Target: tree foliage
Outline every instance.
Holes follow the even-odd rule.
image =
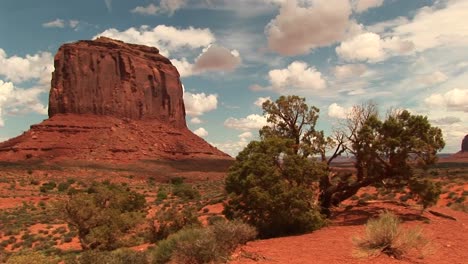
[[[268,237],[291,234],[301,233],[319,228],[323,225],[323,220],[314,203],[314,193],[313,183],[326,172],[321,164],[315,163],[294,152],[294,141],[278,137],[268,137],[260,141],[253,141],[237,156],[235,164],[231,167],[226,182],[226,190],[230,194],[229,201],[225,206],[225,215],[229,218],[238,218],[256,227],[261,237]]]
[[[85,192],[81,192],[70,194],[68,200],[61,205],[64,218],[70,226],[78,230],[78,235],[82,248],[86,250],[90,249],[109,250],[117,248],[122,240],[122,238],[127,231],[134,227],[144,219],[146,203],[143,195],[134,192],[122,186],[106,183],[95,183]]]
[[[434,183],[422,179],[428,166],[435,163],[437,158],[436,153],[444,147],[444,143],[441,130],[436,127],[432,127],[427,118],[419,115],[413,115],[406,110],[390,112],[383,121],[379,116],[377,109],[374,104],[369,103],[354,107],[345,124],[338,133],[342,137],[336,139],[339,143],[340,147],[355,158],[356,175],[345,175],[343,180],[336,184],[332,182],[331,177],[324,177],[321,181],[321,200],[322,206],[326,211],[331,206],[335,206],[354,195],[360,188],[368,186],[375,186],[393,189],[407,187],[415,194],[419,196],[421,202],[425,207],[437,201],[440,191]]]
[[[445,146],[440,129],[431,125],[426,117],[412,114],[407,111],[392,111],[383,120],[379,115],[376,105],[371,103],[355,106],[342,126],[335,130],[333,137],[326,137],[322,131],[316,129],[319,110],[306,104],[305,99],[297,96],[282,96],[274,102],[268,101],[262,105],[269,124],[260,130],[260,141],[253,141],[238,155],[226,181],[226,191],[232,195],[225,209],[228,217],[241,218],[258,227],[261,235],[272,236],[315,229],[314,223],[320,222],[314,204],[318,204],[323,214],[330,215],[330,208],[353,196],[363,187],[373,186],[391,189],[407,187],[418,197],[424,206],[428,206],[436,202],[441,189],[432,182],[423,179],[427,167],[436,161],[436,153]],[[355,158],[356,173],[336,173],[331,168],[331,162],[337,157],[345,153]],[[318,186],[318,193],[314,190],[314,186]]]

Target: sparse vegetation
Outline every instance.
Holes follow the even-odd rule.
[[[425,179],[430,165],[436,162],[436,153],[444,147],[441,129],[431,126],[426,116],[412,115],[407,110],[390,112],[385,119],[381,119],[376,106],[370,103],[354,107],[343,125],[336,130],[333,137],[326,137],[323,132],[316,129],[319,109],[307,105],[304,98],[296,96],[282,96],[274,102],[269,100],[263,103],[263,110],[268,119],[269,125],[260,129],[260,140],[251,142],[244,150],[239,153],[226,181],[226,191],[231,195],[225,211],[228,217],[244,219],[258,228],[261,236],[272,236],[310,231],[321,226],[320,214],[314,212],[317,203],[320,207],[320,212],[329,217],[331,213],[331,208],[352,197],[362,188],[369,187],[384,188],[389,195],[389,190],[410,189],[411,199],[415,195],[424,208],[436,203],[441,192],[440,186],[431,181]],[[346,171],[334,172],[329,166],[334,159],[344,153],[348,153],[355,158],[355,174]],[[332,155],[327,157],[326,152],[331,150]],[[314,194],[318,194],[318,200],[313,200]],[[318,186],[318,190],[314,193],[313,186]],[[284,212],[287,217],[277,213]]]
[[[243,244],[250,240],[254,239],[256,235],[255,229],[236,220],[235,222],[218,222],[213,225],[206,228],[192,228],[184,229],[170,236],[165,240],[161,241],[153,252],[153,259],[154,263],[167,263],[170,261],[177,263],[191,263],[195,264],[212,263],[223,263],[227,261],[231,253],[239,244]]]
[[[124,237],[125,232],[142,222],[145,214],[144,210],[146,206],[144,196],[118,185],[107,183],[94,183],[86,192],[82,192],[70,195],[68,200],[59,205],[64,213],[63,217],[69,226],[78,230],[78,235],[82,248],[86,250],[91,249],[102,249],[109,250],[118,248],[121,244]]]
[[[390,212],[386,211],[377,218],[369,220],[366,225],[366,232],[363,237],[355,238],[354,241],[360,253],[364,253],[366,255],[377,255],[383,253],[396,258],[399,259],[410,252],[412,250],[420,250],[428,244],[428,240],[423,236],[421,228],[402,228],[400,219],[397,216]]]

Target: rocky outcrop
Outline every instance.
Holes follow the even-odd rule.
[[[37,125],[32,125],[30,130],[18,137],[9,140],[0,144],[0,160],[17,160],[35,158],[51,161],[81,160],[96,161],[124,162],[136,160],[165,159],[216,158],[229,158],[228,156],[187,129],[176,128],[171,125],[155,120],[140,120],[122,119],[108,116],[65,114],[57,114]]]
[[[463,140],[461,146],[461,152],[467,152],[468,154],[468,135],[466,135]]]
[[[179,128],[186,127],[182,88],[177,69],[173,66],[169,60],[160,54],[158,49],[140,45],[129,44],[103,37],[101,37],[93,41],[81,41],[74,43],[62,45],[56,54],[54,63],[55,69],[53,74],[49,99],[49,118],[59,114],[87,114],[111,116],[119,118],[128,118],[133,120],[156,119]]]
[[[61,46],[55,58],[55,70],[53,74],[49,99],[49,119],[39,124],[31,126],[30,130],[17,137],[0,144],[0,160],[9,161],[32,159],[47,161],[64,161],[71,160],[102,161],[116,163],[138,160],[207,158],[212,159],[232,159],[227,155],[191,132],[186,126],[183,93],[178,71],[168,59],[159,54],[158,49],[139,45],[127,44],[123,42],[101,37],[94,41],[81,41]]]

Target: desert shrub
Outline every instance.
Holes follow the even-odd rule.
[[[188,206],[180,209],[176,206],[172,206],[161,210],[157,212],[155,218],[150,220],[150,241],[155,242],[167,238],[171,234],[175,233],[185,227],[193,226],[197,226],[202,225],[198,219],[196,209],[192,207]]]
[[[165,189],[160,188],[158,191],[157,196],[157,201],[159,201],[159,202],[164,200],[168,198],[168,195]]]
[[[245,224],[240,221],[236,220],[237,221],[217,221],[209,228],[214,234],[218,249],[219,250],[226,253],[229,253],[235,250],[238,245],[244,244],[253,239],[257,236],[257,232],[255,228],[249,225]]]
[[[97,263],[102,264],[129,264],[127,263],[136,264],[148,264],[149,262],[145,252],[139,252],[129,249],[119,249],[114,251],[98,251],[92,250],[83,252],[81,255],[74,259],[68,261],[67,264],[93,264]]]
[[[64,182],[60,183],[57,187],[58,191],[61,192],[65,192],[70,187],[70,183],[66,182]]]
[[[207,219],[208,224],[211,225],[215,224],[216,222],[223,221],[228,221],[223,216],[219,215],[211,215],[213,216],[209,216]]]
[[[192,186],[188,184],[178,184],[173,186],[173,190],[172,191],[173,195],[177,196],[183,199],[184,200],[192,200],[196,199],[200,197],[200,195],[199,191]]]
[[[51,182],[44,183],[40,188],[40,192],[44,192],[43,193],[53,190],[58,185],[53,181],[49,181]]]
[[[32,185],[38,185],[41,183],[37,180],[31,180],[30,183]]]
[[[88,189],[87,193],[78,193],[69,195],[69,199],[59,205],[59,209],[63,213],[62,217],[67,222],[71,229],[74,228],[78,231],[78,235],[81,245],[85,250],[92,249],[100,249],[111,250],[116,248],[122,243],[125,233],[130,230],[144,220],[146,204],[144,196],[118,185],[99,183],[95,183]]]
[[[369,255],[376,255],[383,253],[396,258],[399,259],[413,249],[421,249],[429,243],[424,237],[420,228],[403,229],[399,218],[391,212],[386,211],[377,218],[369,220],[366,225],[366,233],[364,237],[354,238],[354,241],[360,252]]]
[[[179,185],[183,184],[185,179],[183,178],[185,177],[175,177],[170,179],[170,183],[174,185]]]
[[[454,203],[452,204],[446,204],[453,210],[459,211],[463,212],[468,213],[468,206],[467,204],[459,203]]]
[[[435,205],[439,199],[440,195],[442,192],[440,183],[433,182],[423,179],[425,180],[414,180],[410,182],[409,187],[412,193],[417,194],[415,195],[419,198],[418,202],[422,205],[424,209],[431,206]]]
[[[8,264],[29,264],[33,263],[38,264],[55,264],[59,261],[51,257],[48,257],[38,252],[32,252],[28,251],[26,252],[21,252],[16,254],[9,257],[5,263]]]
[[[243,244],[250,240],[254,239],[256,235],[256,231],[253,227],[238,221],[233,222],[219,222],[212,226],[205,228],[192,228],[184,229],[170,236],[165,240],[161,241],[153,253],[153,261],[158,264],[172,261],[176,263],[191,263],[195,264],[210,263],[222,263],[226,262],[233,251],[239,244]]]

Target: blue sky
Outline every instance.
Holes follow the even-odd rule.
[[[457,152],[468,128],[468,0],[198,0],[86,0],[76,1],[54,0],[5,0],[0,2],[0,130],[0,140],[16,136],[47,117],[47,102],[54,55],[62,43],[105,36],[159,48],[162,54],[169,57],[181,74],[185,90],[184,98],[187,110],[187,122],[190,129],[227,153],[234,155],[258,134],[258,129],[265,124],[260,105],[264,99],[274,99],[284,94],[295,94],[306,97],[308,103],[320,109],[319,127],[329,133],[345,116],[352,106],[371,100],[378,103],[383,115],[391,108],[408,109],[413,113],[427,115],[434,124],[442,128],[447,145],[443,152]]]

